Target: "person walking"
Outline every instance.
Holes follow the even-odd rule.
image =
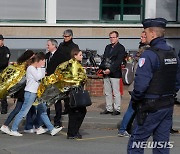
[[[70,29],[68,29],[64,31],[63,34],[63,38],[64,38],[63,42],[60,43],[58,49],[61,53],[61,57],[60,58],[62,62],[63,62],[67,61],[71,59],[71,51],[74,49],[79,49],[79,46],[73,42],[73,31]],[[64,99],[64,112],[62,112],[63,115],[67,114],[69,110],[69,99],[68,97]]]
[[[15,107],[11,112],[7,118],[4,123],[1,127],[0,130],[5,133],[8,134],[10,134],[10,130],[8,126],[9,126],[9,125],[17,114],[18,114],[21,108],[24,101],[24,92],[25,84],[19,91],[14,94],[14,98],[17,98],[16,105]],[[17,64],[21,65],[22,63],[26,63],[27,66],[27,64],[29,59],[32,58],[33,54],[34,56],[34,52],[32,50],[28,50],[24,52],[17,60]]]
[[[57,50],[58,46],[58,42],[54,39],[49,39],[47,42],[47,47],[48,53],[46,55],[46,76],[49,76],[54,73],[55,70],[57,66],[63,62],[62,55],[60,51],[61,50]],[[54,125],[56,128],[60,128],[62,125],[61,119],[62,113],[62,107],[61,100],[58,100],[55,104],[55,114],[56,112],[54,119]],[[47,112],[50,119],[50,108],[49,109],[48,107]]]
[[[31,59],[30,64],[27,69],[26,74],[26,84],[24,96],[24,102],[19,112],[16,116],[14,122],[13,122],[10,134],[12,136],[23,136],[23,134],[22,134],[17,131],[18,129],[18,127],[23,118],[26,116],[32,105],[35,101],[38,87],[40,82],[39,82],[45,75],[45,69],[43,68],[45,65],[45,54],[41,52],[40,53],[36,53]],[[37,106],[37,111],[41,114],[39,114],[42,120],[45,124],[49,131],[52,136],[58,133],[62,128],[58,128],[56,129],[51,123],[47,115],[45,103],[42,103]],[[47,131],[45,130],[43,130],[43,132],[41,128],[41,132],[37,133],[37,134],[41,134]]]
[[[132,132],[131,136],[128,143],[127,150],[128,154],[134,153],[133,154],[139,153],[138,154],[144,153],[144,146],[137,146],[139,145],[143,145],[147,143],[148,138],[152,135],[153,141],[153,153],[159,153],[168,154],[170,149],[169,146],[169,141],[170,131],[172,124],[172,120],[174,100],[174,95],[180,87],[180,62],[175,52],[172,47],[168,46],[166,42],[164,37],[167,20],[163,18],[154,18],[150,19],[146,19],[142,22],[147,39],[147,42],[151,47],[142,53],[138,63],[138,67],[136,73],[134,81],[134,89],[131,95],[131,99],[133,107],[136,111],[136,115]]]
[[[87,112],[86,107],[79,107],[71,108],[71,107],[69,108],[68,117],[69,117],[68,126],[67,139],[82,139],[82,135],[80,134],[79,130],[82,124],[85,117],[86,113]],[[82,57],[82,51],[81,51],[78,49],[73,49],[71,53],[71,57],[73,61],[76,61],[80,63],[82,62],[83,55]],[[80,84],[80,86],[84,86],[85,82],[85,80],[82,80]],[[68,70],[72,70],[73,73],[73,68],[72,68]],[[85,75],[85,72],[84,73]]]
[[[49,103],[48,101],[51,101],[51,99],[59,99],[60,94],[66,94],[68,98],[69,97],[69,93],[72,88],[79,88],[83,86],[87,80],[87,76],[84,69],[81,64],[82,58],[82,52],[78,49],[73,49],[72,52],[72,57],[70,60],[58,65],[54,73],[49,76],[47,76],[43,78],[39,86],[37,94],[38,96],[38,100],[43,101]],[[86,107],[73,107],[69,109],[69,114],[68,112],[69,117],[67,139],[73,139],[82,138],[82,136],[79,132],[79,130],[86,114]],[[53,94],[55,95],[49,94],[51,90],[51,89],[48,88],[50,87],[54,87],[59,90],[56,90]],[[46,94],[45,98],[44,94]]]
[[[122,78],[122,73],[121,66],[123,59],[125,55],[125,49],[123,45],[119,43],[119,34],[117,31],[113,31],[109,33],[109,37],[111,44],[107,45],[104,52],[103,59],[99,67],[99,68],[103,70],[104,78],[104,88],[106,103],[106,109],[102,112],[99,114],[105,114],[120,115],[121,98],[120,89],[120,78]],[[114,95],[114,100],[113,98]],[[114,106],[114,111],[113,109]]]
[[[4,38],[2,34],[0,34],[0,74],[8,65],[11,54],[10,51],[8,47],[4,45]],[[1,114],[7,114],[7,108],[8,106],[7,99],[6,97],[0,100],[1,102]]]

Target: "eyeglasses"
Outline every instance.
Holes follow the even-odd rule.
[[[63,37],[66,37],[64,38],[69,37],[71,37],[69,35],[67,36],[63,35]]]

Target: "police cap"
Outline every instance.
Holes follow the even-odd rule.
[[[0,40],[4,40],[4,38],[2,34],[0,34]]]
[[[167,20],[163,18],[148,18],[150,19],[145,19],[142,23],[145,30],[145,28],[154,27],[158,27],[165,28],[167,23]]]

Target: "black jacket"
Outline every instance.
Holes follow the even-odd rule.
[[[8,65],[10,56],[11,55],[10,52],[9,48],[5,46],[1,46],[3,47],[0,47],[0,72],[4,70]]]
[[[63,62],[67,61],[71,59],[71,53],[72,49],[76,48],[79,49],[79,46],[72,41],[72,38],[70,41],[66,42],[64,42],[60,43],[59,48],[58,46],[58,51],[61,53],[61,57],[60,58],[62,62]]]
[[[50,61],[49,62],[50,53],[49,51],[46,55],[46,70],[47,74],[46,75],[48,76],[54,73],[55,70],[57,66],[63,62],[62,57],[61,59],[62,56],[59,50],[56,50],[52,57]]]
[[[105,64],[107,59],[110,59],[110,65],[109,70],[110,68],[110,75],[109,73],[108,77],[115,78],[121,78],[122,76],[121,65],[126,52],[125,53],[125,49],[123,45],[122,45],[118,42],[113,48],[111,52],[112,44],[107,45],[104,52],[103,59],[103,60],[100,66],[100,69],[104,69],[102,70],[108,69],[104,66]]]

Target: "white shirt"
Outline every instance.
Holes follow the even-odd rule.
[[[53,56],[56,51],[56,50],[52,52],[50,52],[52,55]]]
[[[28,91],[33,93],[37,93],[37,89],[38,89],[40,83],[39,80],[43,78],[45,75],[45,68],[35,68],[35,67],[31,65],[27,68],[26,75],[26,84],[25,91]]]

